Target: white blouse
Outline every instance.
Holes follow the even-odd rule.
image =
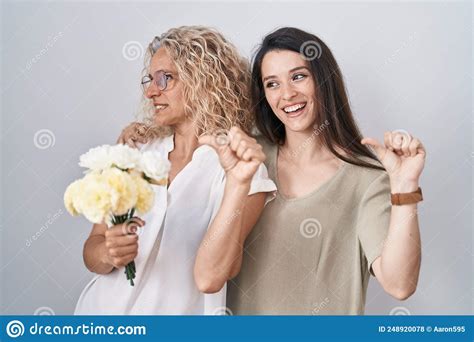
[[[193,271],[196,254],[210,224],[217,213],[223,196],[225,183],[225,173],[219,162],[217,153],[210,146],[202,145],[195,150],[192,159],[178,174],[169,187],[152,185],[155,192],[154,208],[141,217],[147,222],[138,232],[139,236],[138,254],[135,260],[136,270],[135,286],[131,286],[124,273],[124,268],[116,269],[105,275],[97,275],[90,281],[81,294],[75,309],[74,315],[206,315],[225,314],[226,302],[226,285],[215,294],[204,294],[199,291],[194,280]],[[270,192],[267,201],[272,199],[276,187],[273,181],[269,179],[266,167],[262,163],[253,178],[249,195],[260,192]],[[169,136],[141,146],[140,150],[157,150],[164,158],[168,158],[168,153],[174,149],[174,136]]]

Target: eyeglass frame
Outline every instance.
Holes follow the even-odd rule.
[[[164,71],[165,70],[156,70],[153,77],[150,73],[142,77],[141,83],[143,91],[145,93],[150,85],[146,84],[153,82],[154,80],[156,85],[160,91],[164,91],[166,90],[168,85],[168,81],[167,77],[169,76],[173,76],[172,73]],[[157,76],[158,72],[161,75]],[[161,84],[158,82],[161,81]]]

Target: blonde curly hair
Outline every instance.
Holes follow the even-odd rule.
[[[227,40],[216,29],[200,26],[183,26],[177,28],[173,28],[153,40],[148,47],[145,57],[145,67],[142,74],[147,74],[153,54],[161,47],[165,48],[171,58],[175,63],[178,73],[179,80],[183,83],[183,92],[185,113],[195,121],[197,128],[196,135],[214,133],[220,130],[227,130],[234,126],[238,126],[249,134],[254,124],[254,116],[251,112],[250,87],[250,67],[248,61],[240,55],[235,46]],[[172,134],[171,128],[157,125],[153,122],[154,108],[152,102],[143,95],[140,115],[143,122],[151,126],[147,134],[153,138],[158,138]]]

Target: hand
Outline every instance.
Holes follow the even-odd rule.
[[[150,136],[146,136],[149,129],[151,127],[143,123],[137,122],[133,122],[123,129],[117,141],[118,144],[126,144],[131,147],[138,148],[136,144],[138,142],[144,144],[148,142]]]
[[[221,165],[225,171],[227,179],[232,179],[240,183],[249,183],[260,165],[266,158],[262,150],[262,146],[258,144],[254,138],[250,137],[239,128],[234,126],[229,131],[227,135],[221,134],[216,136],[212,135],[204,135],[199,138],[199,143],[211,146],[218,154]]]
[[[426,152],[420,140],[403,131],[394,131],[390,132],[385,132],[384,137],[384,147],[376,140],[372,138],[366,138],[362,139],[361,143],[372,147],[381,163],[389,174],[392,189],[392,193],[401,192],[410,192],[415,191],[418,187],[419,178],[424,167]]]
[[[143,227],[146,222],[136,216],[124,223],[115,225],[105,231],[105,241],[106,257],[107,263],[112,265],[117,268],[124,267],[135,259],[138,253],[138,237],[137,233],[138,227]]]

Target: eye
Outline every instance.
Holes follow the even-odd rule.
[[[292,78],[292,80],[296,81],[304,79],[308,76],[304,74],[295,74]]]
[[[166,80],[170,80],[174,78],[173,77],[171,74],[165,74]]]
[[[267,83],[266,83],[265,87],[268,88],[275,88],[278,84],[275,82],[269,82]]]

